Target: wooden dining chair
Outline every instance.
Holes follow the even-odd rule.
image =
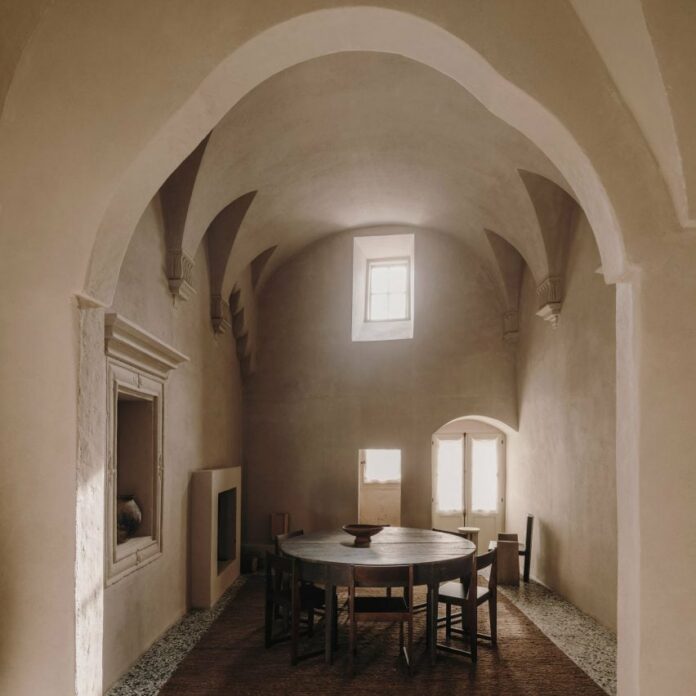
[[[469,540],[465,534],[458,531],[452,530],[448,530],[436,528],[431,528],[431,531],[443,533],[448,534]],[[427,610],[427,601],[426,603],[418,604],[414,606],[414,612],[419,613]]]
[[[436,572],[440,574],[444,579],[459,576],[459,580],[451,581],[446,581],[438,585],[436,608],[442,603],[446,606],[446,616],[437,620],[437,628],[445,625],[447,643],[436,642],[436,648],[446,652],[468,656],[475,662],[477,658],[477,556],[473,555],[438,564]],[[458,648],[450,644],[453,622],[461,622],[463,626],[467,628],[469,640],[469,649]],[[453,615],[452,607],[458,607],[461,611]]]
[[[266,649],[277,643],[290,640],[291,650],[291,664],[295,665],[299,661],[316,655],[323,654],[321,650],[299,655],[300,627],[302,613],[312,618],[314,611],[324,607],[324,591],[311,584],[302,583],[299,564],[297,560],[267,552],[266,557],[265,636]],[[274,626],[280,612],[284,630],[278,635],[274,635]],[[312,619],[308,618],[309,625],[308,634],[312,632]]]
[[[488,602],[490,634],[480,633],[475,627],[477,639],[489,640],[493,646],[497,646],[497,549],[476,557],[476,608]],[[446,634],[448,640],[453,635],[472,638],[473,633],[468,631],[465,622],[461,629],[456,627],[465,617],[464,612],[457,614],[451,612],[452,605],[467,607],[464,603],[468,596],[468,590],[462,587],[462,583],[454,581],[443,584],[439,589],[438,601],[444,601],[440,598],[448,598],[447,603],[450,608],[445,618]],[[478,584],[478,573],[490,566],[490,571],[487,584],[483,586]]]
[[[278,534],[274,537],[275,549],[276,556],[284,556],[281,547],[282,542],[287,539],[305,535],[303,529],[298,530],[292,530],[286,533]],[[301,622],[307,624],[310,635],[312,634],[314,626],[314,616],[315,612],[321,615],[325,614],[322,607],[308,613],[307,617],[302,617]],[[314,584],[304,580],[302,580],[302,585],[312,585]],[[276,608],[276,615],[280,617],[280,608]],[[324,589],[317,588],[321,591]]]
[[[523,568],[523,578],[525,582],[529,582],[530,577],[532,546],[534,519],[534,515],[528,514],[526,521],[525,540],[524,544],[518,542],[517,555],[524,557]],[[508,541],[513,540],[517,543],[518,539],[517,534],[502,534],[498,534],[498,539]],[[491,541],[488,547],[489,551],[497,547],[497,541]]]
[[[276,555],[283,555],[281,549],[281,544],[284,540],[295,537],[304,535],[304,530],[302,529],[285,532],[275,535],[274,539],[275,551]]]
[[[410,675],[412,670],[413,654],[413,565],[403,565],[401,566],[354,566],[348,590],[349,614],[349,658],[350,674],[354,673],[354,657],[357,651],[357,623],[362,622],[400,622],[400,655],[404,654]],[[390,588],[399,587],[403,588],[403,596],[356,596],[356,588]],[[404,646],[404,622],[407,622],[407,642]]]

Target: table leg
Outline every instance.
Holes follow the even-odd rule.
[[[430,664],[434,665],[436,661],[436,654],[438,609],[437,598],[438,585],[429,585],[428,590],[429,603],[430,607],[429,614],[429,624],[428,628],[429,636],[429,648]]]
[[[332,641],[332,647],[333,651],[338,651],[338,601],[336,589],[334,586],[333,597],[332,627],[333,638]]]
[[[335,620],[334,616],[336,608],[336,600],[335,587],[328,583],[325,586],[325,662],[332,665],[333,659],[333,650],[335,626]]]

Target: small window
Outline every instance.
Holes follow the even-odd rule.
[[[409,290],[410,268],[410,261],[407,257],[400,259],[368,260],[367,283],[368,283],[367,294],[366,321],[389,321],[408,320],[410,315],[410,294]]]
[[[401,451],[397,449],[368,449],[364,451],[363,483],[401,483]]]
[[[412,339],[414,335],[414,234],[389,234],[377,236],[355,236],[353,242],[353,282],[352,341],[378,341]]]

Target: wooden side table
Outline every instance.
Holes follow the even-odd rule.
[[[478,539],[480,528],[476,527],[468,526],[461,526],[456,529],[461,534],[466,538],[473,542],[478,551]]]

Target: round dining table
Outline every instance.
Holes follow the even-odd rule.
[[[476,548],[472,542],[455,534],[423,529],[389,526],[373,537],[369,546],[356,547],[352,536],[342,530],[315,532],[287,538],[280,545],[282,553],[301,562],[301,575],[304,580],[323,583],[325,587],[325,610],[326,622],[325,645],[325,661],[331,664],[336,643],[337,627],[336,616],[336,586],[348,586],[354,566],[363,565],[380,566],[413,565],[415,585],[427,585],[427,639],[431,662],[435,660],[437,621],[437,591],[439,583],[458,578],[457,561],[473,555]]]

